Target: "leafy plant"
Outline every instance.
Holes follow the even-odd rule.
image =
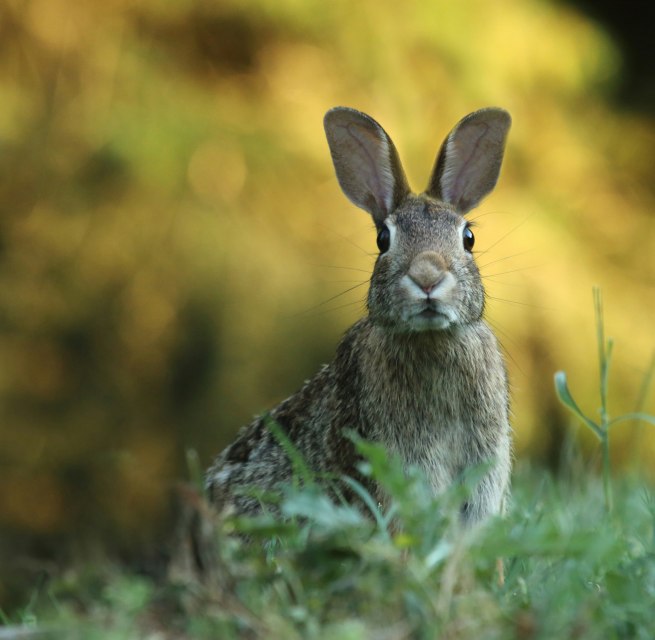
[[[593,292],[598,347],[600,404],[599,415],[598,419],[593,419],[582,411],[569,390],[566,373],[562,371],[556,372],[554,378],[556,392],[561,403],[586,425],[599,439],[602,453],[602,471],[605,503],[608,513],[613,510],[613,500],[611,483],[610,450],[609,436],[611,427],[619,423],[638,420],[655,425],[655,417],[640,411],[624,414],[615,418],[610,418],[607,402],[610,366],[614,342],[612,338],[605,339],[602,295],[599,287],[594,287]],[[653,372],[649,371],[645,380],[650,380]],[[645,395],[644,384],[640,398]],[[650,367],[655,366],[655,359]]]
[[[61,632],[53,637],[104,640],[165,637],[196,639],[283,638],[312,640],[384,638],[397,639],[445,637],[468,639],[532,638],[576,637],[582,640],[604,637],[647,639],[653,637],[652,598],[655,591],[655,502],[650,491],[633,479],[617,481],[614,526],[597,527],[604,513],[601,482],[589,475],[572,484],[523,467],[516,473],[513,502],[506,518],[493,519],[484,526],[465,531],[459,523],[459,507],[477,476],[436,498],[418,472],[405,473],[398,461],[375,444],[356,442],[365,460],[363,471],[385,486],[390,498],[382,507],[369,496],[368,506],[353,507],[315,483],[290,483],[280,496],[279,508],[285,519],[273,519],[270,513],[224,520],[202,510],[214,533],[209,538],[218,569],[210,576],[201,574],[183,579],[166,576],[146,576],[111,563],[72,567],[33,594],[30,621],[16,615],[4,621],[19,638],[51,629]],[[497,584],[495,559],[505,558],[505,585]],[[366,509],[374,509],[375,517],[369,518]]]

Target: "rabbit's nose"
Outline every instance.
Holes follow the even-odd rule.
[[[447,273],[447,266],[443,258],[438,254],[434,252],[423,252],[415,257],[409,268],[408,275],[415,284],[424,292],[428,295],[442,283]]]

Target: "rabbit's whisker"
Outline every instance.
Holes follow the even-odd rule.
[[[491,265],[518,257],[533,252],[530,250],[523,251],[496,259],[479,266],[479,269],[483,269]],[[475,255],[477,256],[482,255],[486,252],[482,252]]]
[[[328,265],[310,265],[319,268],[326,268],[346,270],[356,271],[369,274],[371,273],[370,270],[358,268],[344,266]]]
[[[341,292],[306,310],[296,315],[297,316],[303,315],[316,310],[346,294],[364,285],[368,284],[368,281],[363,281]]]
[[[364,254],[370,257],[377,255],[377,254],[369,252],[365,249],[359,245],[347,236],[335,230],[324,225],[318,225],[325,230],[339,237],[347,242],[356,248]]]
[[[531,218],[532,218],[534,214],[529,214],[519,223],[509,231],[502,236],[484,251],[481,252],[477,255],[482,255],[488,252],[509,236],[516,231],[522,226]]]
[[[491,215],[505,214],[509,213],[507,211],[499,210],[489,210],[491,211],[486,211],[469,218],[467,215],[467,220],[468,218],[470,222],[475,222],[481,218]]]
[[[508,282],[498,279],[493,276],[483,276],[483,280],[494,283],[495,284],[501,286],[516,287],[520,287],[525,286],[521,283],[516,282],[512,283]]]
[[[516,338],[512,336],[509,332],[503,329],[503,328],[497,320],[492,320],[485,316],[485,320],[500,334],[502,335],[505,341],[510,343],[517,347],[519,346]]]
[[[488,295],[487,296],[488,299],[494,301],[533,308],[543,310],[548,309],[542,305],[538,305],[506,299],[494,296]]]
[[[365,298],[361,298],[354,301],[331,307],[327,308],[314,309],[314,311],[309,311],[304,314],[304,316],[309,318],[313,317],[317,317],[325,314],[334,312],[348,307],[352,307],[356,305],[361,305],[361,310],[364,314],[366,311],[366,302]]]
[[[494,329],[499,334],[504,338],[501,342],[499,339],[499,344],[504,354],[515,366],[518,371],[524,376],[526,375],[524,371],[518,362],[513,356],[511,352],[505,347],[504,342],[510,342],[514,347],[518,347],[518,342],[508,332],[501,328],[498,322],[492,321],[487,316],[486,320]]]
[[[528,270],[542,267],[544,265],[531,265],[509,270],[503,272],[499,272],[491,274],[481,274],[481,277],[486,278],[495,277],[509,274]]]
[[[365,297],[354,301],[333,307],[323,310],[324,313],[331,312],[359,304],[362,305],[362,310],[365,311],[366,309],[366,302]]]

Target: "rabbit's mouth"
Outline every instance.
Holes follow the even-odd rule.
[[[417,312],[411,316],[410,323],[412,330],[419,331],[444,329],[450,326],[453,322],[453,316],[446,311],[430,305]]]
[[[418,317],[426,319],[434,319],[439,318],[448,319],[447,315],[431,307],[427,307],[419,313],[417,315]]]

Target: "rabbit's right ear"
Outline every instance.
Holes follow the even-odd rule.
[[[396,150],[390,138],[377,122],[365,114],[353,109],[342,107],[336,107],[325,113],[324,126],[333,162],[339,183],[344,193],[355,205],[368,211],[372,216],[377,226],[381,225],[386,218],[400,203],[410,190]]]

